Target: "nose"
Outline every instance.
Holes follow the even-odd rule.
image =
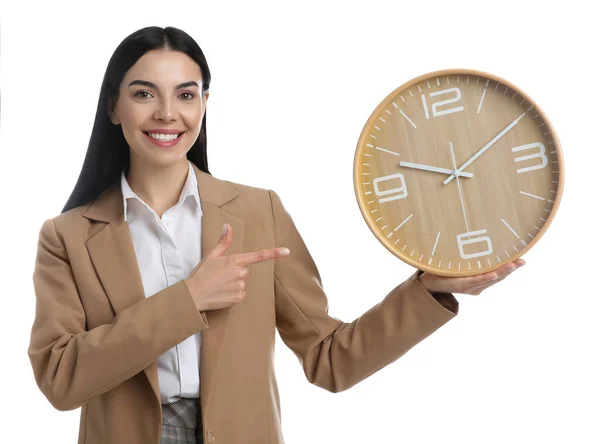
[[[170,98],[163,98],[157,102],[157,107],[154,113],[154,119],[159,120],[167,121],[167,122],[176,120],[175,116],[177,111],[175,107],[171,102]]]

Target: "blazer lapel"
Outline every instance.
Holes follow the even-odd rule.
[[[93,201],[83,217],[107,224],[86,242],[92,263],[105,290],[116,315],[123,310],[146,298],[128,224],[124,220],[122,195],[119,180]],[[224,204],[236,198],[239,192],[226,182],[200,170],[196,165],[192,164],[196,174],[202,211],[201,256],[202,258],[215,247],[221,235],[222,225],[227,222],[231,227],[233,232],[232,242],[226,254],[237,254],[243,252],[243,245],[245,222],[221,209]],[[207,411],[211,389],[218,371],[218,367],[223,349],[231,308],[205,311],[209,327],[202,332],[200,384],[202,412]],[[161,400],[156,360],[144,370],[160,407]]]
[[[202,412],[208,411],[208,405],[210,398],[210,393],[216,377],[223,350],[231,307],[215,310],[209,310],[205,312],[209,328],[202,331],[200,372],[200,399]],[[245,222],[220,209],[218,204],[203,200],[202,194],[200,194],[202,205],[202,258],[217,245],[222,233],[222,225],[227,222],[231,227],[233,235],[231,244],[225,254],[229,255],[241,253],[243,248]],[[202,183],[200,187],[202,193]]]

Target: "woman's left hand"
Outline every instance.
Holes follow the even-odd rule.
[[[449,277],[441,276],[425,272],[418,277],[425,288],[431,293],[461,293],[474,295],[478,295],[487,288],[503,280],[509,274],[516,269],[525,265],[525,261],[520,258],[515,261],[504,265],[495,271],[474,276],[462,277]]]

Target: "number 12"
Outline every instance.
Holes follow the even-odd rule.
[[[447,89],[430,93],[430,97],[438,96],[443,94],[454,93],[455,97],[449,99],[436,102],[431,105],[432,109],[433,116],[435,117],[443,115],[460,111],[464,110],[463,106],[448,109],[440,111],[438,111],[438,108],[446,104],[458,102],[461,98],[461,93],[459,88],[455,87]],[[421,95],[426,119],[430,119],[427,101],[424,94]]]

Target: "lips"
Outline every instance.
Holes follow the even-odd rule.
[[[178,135],[175,139],[171,140],[163,140],[155,139],[150,136],[148,132],[142,131],[145,135],[154,145],[165,148],[171,147],[177,144],[182,138],[182,134],[184,134],[184,132],[178,133],[174,132],[169,134],[178,134]],[[161,133],[164,134],[166,133]]]

